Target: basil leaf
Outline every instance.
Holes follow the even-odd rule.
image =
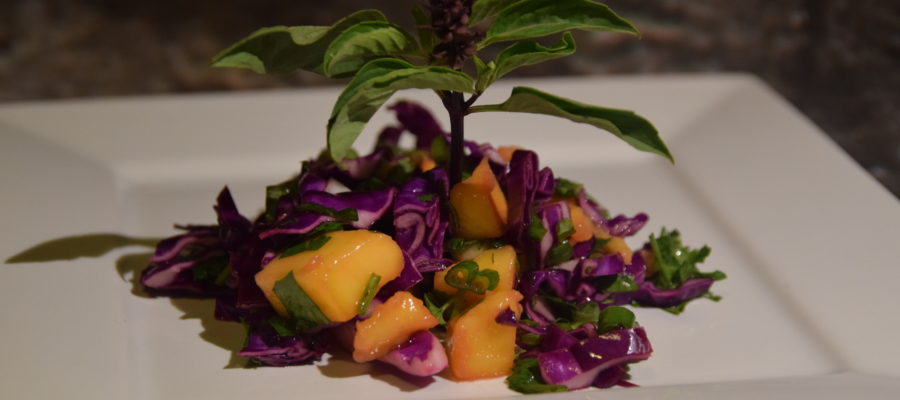
[[[510,376],[505,380],[510,389],[518,392],[528,394],[543,393],[564,392],[568,390],[565,385],[553,385],[545,383],[541,376],[540,367],[536,358],[532,357],[526,358],[517,358],[513,367]]]
[[[493,21],[485,34],[484,38],[478,45],[479,50],[492,43],[529,38],[536,38],[574,29],[592,31],[609,31],[638,34],[637,29],[627,21],[617,15],[605,5],[589,0],[522,0],[502,10]]]
[[[343,77],[350,76],[370,60],[378,57],[400,55],[414,52],[416,47],[414,39],[401,28],[388,22],[382,21],[371,21],[357,24],[347,29],[331,42],[323,57],[322,70],[327,77]]]
[[[294,322],[297,330],[305,332],[317,327],[329,324],[332,322],[324,315],[315,303],[298,284],[294,277],[293,270],[282,279],[276,282],[273,289],[279,300],[283,304],[289,315]]]
[[[599,312],[597,320],[596,318],[598,331],[601,334],[614,330],[622,328],[634,328],[636,320],[634,313],[630,310],[624,307],[616,306],[609,306]]]
[[[321,235],[312,239],[301,242],[288,248],[282,252],[279,258],[283,258],[295,255],[301,253],[301,252],[317,250],[326,244],[331,238],[326,235]]]
[[[725,274],[720,271],[716,271],[709,273],[703,273],[699,271],[696,265],[704,261],[711,251],[708,245],[696,250],[682,245],[680,234],[676,229],[670,232],[663,227],[658,235],[651,234],[649,242],[654,255],[653,262],[657,272],[651,279],[656,287],[664,290],[677,288],[687,280],[698,277],[706,277],[718,280],[726,278]]]
[[[276,185],[266,186],[266,205],[265,212],[267,221],[272,222],[277,218],[278,208],[278,204],[281,199],[286,196],[290,196],[295,190],[297,186],[297,179],[291,179],[287,181]]]
[[[601,291],[604,293],[608,293],[629,292],[637,290],[639,288],[634,279],[631,275],[623,274],[619,274]]]
[[[546,234],[547,233],[547,229],[544,225],[541,219],[536,212],[532,211],[531,222],[528,227],[528,231],[527,232],[528,236],[537,241],[541,241]]]
[[[483,20],[492,17],[505,8],[521,0],[476,0],[474,1],[469,19],[469,26],[474,25]]]
[[[446,325],[447,321],[445,317],[446,312],[454,303],[452,297],[441,292],[433,291],[429,292],[426,292],[424,296],[424,303],[433,316],[435,316],[440,325]]]
[[[386,21],[384,15],[376,10],[362,10],[348,16],[331,26],[277,26],[260,29],[216,55],[211,62],[212,67],[233,67],[250,69],[258,73],[288,73],[300,69],[321,73],[323,58],[330,44],[345,30],[359,23],[369,21]]]
[[[423,56],[428,56],[428,54],[434,47],[437,41],[434,31],[431,27],[432,21],[430,13],[425,11],[420,5],[417,4],[413,6],[411,13],[416,24],[419,43],[419,48]]]
[[[576,48],[574,39],[570,33],[566,32],[558,43],[552,47],[545,47],[536,42],[530,41],[521,41],[511,45],[499,53],[490,72],[483,77],[482,71],[479,71],[478,87],[486,87],[503,76],[520,67],[532,65],[570,55],[574,53]]]
[[[362,315],[366,313],[371,302],[378,290],[378,284],[380,283],[381,277],[375,273],[371,273],[363,294],[359,302],[358,309],[358,315]]]
[[[477,78],[475,88],[477,92],[482,92],[497,78],[493,78],[493,73],[496,68],[496,63],[492,61],[486,64],[476,55],[472,57],[472,59],[476,68]]]
[[[596,323],[601,316],[601,312],[597,303],[592,301],[589,301],[584,304],[575,308],[572,312],[572,321],[569,330],[580,327],[586,323]]]
[[[571,236],[575,231],[573,224],[571,219],[567,218],[563,218],[558,222],[557,227],[557,240],[564,240]]]
[[[358,214],[356,209],[349,208],[338,210],[314,203],[302,203],[297,206],[297,210],[307,211],[331,217],[339,221],[348,222],[358,221]]]
[[[583,187],[583,185],[571,181],[563,178],[558,178],[555,180],[554,193],[557,197],[569,199],[577,199],[579,194]]]
[[[574,256],[573,247],[567,240],[563,240],[562,242],[550,249],[547,255],[547,265],[554,266],[562,263],[566,261],[571,260]]]
[[[467,74],[444,67],[429,66],[419,67],[398,59],[382,58],[373,60],[364,65],[343,91],[334,106],[328,125],[328,150],[336,162],[342,160],[368,121],[381,106],[385,102],[398,90],[414,88],[443,91],[472,92],[474,83]]]
[[[528,87],[515,87],[510,97],[502,104],[476,106],[471,108],[470,112],[499,111],[537,113],[565,118],[575,122],[588,124],[605,130],[615,135],[638,150],[655,153],[675,162],[667,147],[652,124],[644,118],[631,111],[594,106],[542,92]]]
[[[268,320],[269,325],[274,329],[279,336],[292,336],[296,335],[296,331],[293,329],[292,324],[284,318],[280,316],[275,316]]]

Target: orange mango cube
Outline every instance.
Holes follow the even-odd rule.
[[[523,297],[520,293],[514,290],[500,290],[487,295],[483,301],[449,323],[448,348],[451,375],[454,379],[462,381],[484,379],[508,375],[514,364],[516,345],[516,327],[498,324],[495,319],[502,312],[509,308],[518,317],[522,310],[520,303]]]
[[[399,275],[404,266],[403,254],[396,242],[389,235],[365,230],[331,232],[326,234],[330,239],[320,248],[273,260],[255,275],[256,282],[276,311],[283,316],[289,315],[274,291],[275,284],[292,272],[297,283],[329,320],[336,322],[348,321],[357,315],[359,304],[372,273],[380,276],[378,289]]]
[[[502,236],[506,230],[508,207],[506,199],[485,157],[475,169],[470,177],[455,185],[450,192],[450,202],[456,214],[458,226],[457,235],[467,239],[483,239],[494,238]]]
[[[356,332],[353,342],[353,357],[356,362],[367,362],[385,356],[407,340],[415,332],[432,328],[438,325],[438,320],[434,317],[421,300],[406,291],[398,291],[385,302],[377,306],[370,317],[356,323]]]
[[[571,235],[570,240],[575,243],[581,242],[591,239],[594,235],[594,230],[595,230],[593,222],[584,212],[582,208],[575,204],[575,202],[571,200],[566,200],[570,214],[570,219],[573,225],[575,232]]]
[[[633,251],[621,237],[613,237],[601,227],[594,227],[594,236],[601,239],[609,239],[602,248],[603,252],[607,254],[619,254],[627,265],[632,262],[633,255]]]

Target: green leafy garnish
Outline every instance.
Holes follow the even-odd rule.
[[[513,40],[542,37],[570,30],[611,31],[638,35],[637,30],[627,21],[617,15],[605,5],[589,0],[520,0],[499,12],[486,32],[484,38],[477,46],[481,48],[493,43]]]
[[[381,277],[373,272],[369,278],[366,286],[362,296],[359,302],[358,307],[357,314],[361,315],[365,314],[372,300],[376,294],[378,290],[378,285],[381,281]]]
[[[725,279],[726,275],[720,271],[716,271],[709,273],[703,273],[698,270],[697,264],[702,263],[710,253],[710,248],[707,246],[694,250],[682,245],[680,234],[677,230],[668,231],[663,227],[658,236],[651,234],[649,241],[653,254],[653,267],[655,272],[652,276],[651,280],[656,287],[664,290],[675,289],[688,280],[694,278],[711,278],[717,280]]]
[[[600,334],[614,330],[624,328],[633,328],[636,324],[636,319],[634,313],[630,310],[626,308],[618,306],[609,306],[599,312],[597,320],[597,327]]]
[[[448,319],[446,316],[448,310],[450,310],[453,305],[453,297],[437,291],[431,291],[424,294],[424,303],[433,316],[435,316],[440,325],[446,325]]]
[[[535,211],[532,211],[531,216],[531,222],[528,226],[527,234],[531,238],[537,241],[541,241],[544,237],[548,231],[544,225],[541,219]]]
[[[555,181],[554,193],[557,197],[561,198],[570,199],[577,199],[579,194],[583,187],[583,185],[578,183],[573,182],[564,178],[557,178]]]
[[[294,277],[293,270],[282,279],[276,282],[273,289],[279,300],[285,308],[293,323],[297,331],[304,332],[311,330],[317,327],[329,324],[332,322],[324,315],[315,303],[298,284]]]
[[[299,210],[312,212],[318,214],[328,216],[336,220],[346,222],[358,221],[358,214],[356,209],[350,208],[339,210],[337,210],[314,203],[302,203],[297,206]]]
[[[462,291],[470,291],[477,294],[483,294],[491,290],[495,289],[499,281],[499,272],[490,269],[480,270],[476,262],[470,260],[460,262],[449,269],[444,279],[448,285]]]
[[[558,265],[566,261],[570,260],[574,257],[574,253],[572,245],[570,244],[568,240],[564,240],[552,248],[551,248],[547,255],[547,265],[552,266]]]
[[[542,379],[539,365],[536,358],[532,357],[524,358],[519,357],[516,360],[510,376],[506,378],[506,382],[509,388],[518,392],[527,394],[546,393],[563,392],[567,391],[566,386],[548,384]]]
[[[279,258],[283,258],[295,255],[301,253],[301,252],[318,250],[328,242],[331,238],[326,235],[320,235],[287,248],[280,254]]]
[[[673,161],[673,157],[653,126],[647,120],[631,111],[618,109],[599,107],[556,96],[528,87],[515,87],[510,96],[504,103],[492,105],[474,106],[470,112],[499,111],[534,113],[561,117],[576,122],[588,124],[610,132],[638,150],[655,153]]]

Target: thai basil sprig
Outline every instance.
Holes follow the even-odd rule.
[[[515,87],[507,100],[499,104],[474,106],[475,101],[495,81],[515,69],[574,54],[576,46],[571,30],[603,31],[638,34],[634,26],[604,5],[591,0],[429,0],[425,6],[414,9],[413,16],[420,28],[415,35],[392,23],[378,10],[364,10],[353,13],[330,26],[279,26],[260,29],[221,52],[212,59],[212,66],[247,68],[259,73],[289,73],[300,69],[315,72],[331,78],[352,78],[336,101],[327,124],[327,147],[332,158],[338,162],[348,156],[354,142],[372,116],[395,92],[405,89],[432,89],[439,95],[450,116],[451,126],[450,176],[452,185],[461,179],[464,131],[464,118],[468,113],[498,111],[536,113],[554,116],[592,125],[612,133],[638,150],[655,153],[672,161],[673,157],[651,123],[631,111],[594,106],[526,87]],[[492,61],[479,58],[478,51],[492,45],[511,41]],[[545,46],[531,40],[560,34],[558,44]],[[476,76],[470,76],[462,70],[470,62],[474,64]]]

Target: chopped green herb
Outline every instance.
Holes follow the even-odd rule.
[[[547,264],[551,266],[558,265],[566,261],[571,260],[574,256],[573,248],[571,244],[567,240],[563,240],[562,242],[550,249],[547,255]]]
[[[602,334],[603,333],[622,328],[634,328],[636,320],[633,312],[626,308],[618,306],[608,306],[600,312],[597,321],[598,332]]]
[[[563,392],[567,391],[567,386],[546,384],[542,379],[539,365],[536,358],[531,357],[525,358],[518,357],[516,360],[510,376],[506,380],[508,387],[513,390],[522,393],[529,394],[544,393]]]
[[[268,320],[269,325],[273,327],[279,336],[294,336],[297,332],[292,328],[292,324],[286,319],[280,316],[275,316]]]
[[[725,274],[719,271],[708,273],[701,273],[696,265],[703,262],[710,253],[710,248],[707,246],[694,250],[682,245],[680,234],[676,229],[670,232],[663,228],[658,236],[651,234],[649,241],[653,252],[657,273],[652,277],[652,281],[656,287],[664,290],[675,289],[688,280],[697,277],[708,277],[718,280],[726,278]]]
[[[568,180],[563,178],[557,178],[555,184],[554,192],[557,197],[561,198],[570,199],[574,199],[578,198],[578,194],[583,189],[583,185]]]
[[[279,300],[284,306],[299,331],[304,332],[308,331],[319,326],[330,324],[331,322],[321,311],[315,303],[298,284],[294,277],[293,270],[282,279],[276,282],[274,286],[274,291]]]
[[[417,196],[417,199],[422,202],[428,202],[432,201],[435,197],[435,195],[433,194],[423,194],[425,195],[421,195]]]
[[[557,240],[564,240],[570,237],[576,231],[570,218],[564,218],[559,221],[556,228],[557,232]]]
[[[303,203],[297,206],[299,210],[307,211],[322,215],[325,215],[334,218],[335,220],[347,222],[358,221],[357,209],[349,208],[341,210],[337,210],[313,203]]]
[[[462,291],[470,291],[477,294],[483,294],[491,290],[495,289],[499,281],[499,274],[497,271],[488,269],[480,270],[478,264],[473,261],[469,260],[458,263],[449,269],[444,279],[447,284]]]
[[[529,237],[530,237],[537,241],[541,241],[548,232],[541,219],[536,212],[532,211],[531,218],[531,223],[529,224],[527,233]]]
[[[201,261],[197,263],[190,269],[192,277],[195,281],[212,281],[218,285],[222,284],[218,281],[223,273],[230,273],[230,269],[228,266],[229,259],[227,255],[216,257]],[[225,282],[223,278],[221,282]]]
[[[279,201],[284,197],[292,194],[297,186],[297,179],[295,178],[279,184],[266,187],[266,219],[270,222],[275,220],[277,216],[277,209]]]
[[[424,303],[433,316],[435,316],[440,325],[446,325],[447,321],[445,317],[447,311],[453,304],[452,297],[437,291],[433,291],[429,292],[426,292],[424,296]]]
[[[378,285],[381,281],[381,277],[373,272],[369,278],[363,294],[359,302],[358,309],[358,315],[362,315],[365,314],[372,300],[376,294],[378,289]]]
[[[283,251],[279,257],[279,258],[283,258],[295,255],[301,253],[301,252],[317,250],[326,244],[331,238],[326,235],[320,235],[292,246]]]

